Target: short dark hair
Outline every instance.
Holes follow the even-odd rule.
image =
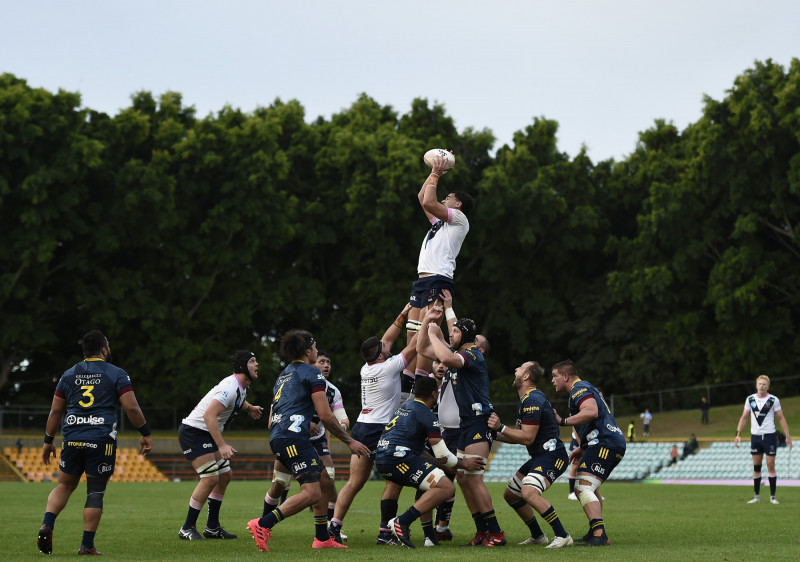
[[[474,208],[474,199],[468,193],[458,190],[460,191],[453,191],[452,193],[461,204],[460,210],[466,215],[470,216]]]
[[[382,350],[382,342],[378,337],[374,336],[368,338],[362,343],[360,351],[363,359],[365,362],[370,363],[377,360],[377,356]]]
[[[100,354],[101,350],[109,345],[108,340],[100,330],[91,330],[83,336],[81,343],[84,357],[88,357]]]
[[[328,357],[330,361],[331,357],[326,351],[318,349],[317,351],[318,357]]]
[[[568,359],[553,365],[552,370],[557,370],[570,376],[578,376],[578,371],[574,364],[572,360]]]
[[[535,361],[531,361],[529,366],[527,364],[526,371],[530,376],[531,381],[534,386],[538,386],[544,372],[543,367]]]
[[[307,331],[298,329],[294,329],[286,332],[281,339],[280,346],[280,355],[283,360],[289,362],[301,358],[304,354],[306,350],[313,346],[314,339],[311,333]]]
[[[418,376],[415,381],[414,392],[415,397],[420,398],[426,398],[431,395],[434,391],[438,389],[438,383],[435,378],[426,376]]]

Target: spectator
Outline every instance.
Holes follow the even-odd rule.
[[[628,441],[630,442],[634,442],[635,438],[635,425],[634,421],[630,421],[627,430]]]
[[[19,455],[21,454],[23,447],[23,443],[20,437],[17,441],[16,443],[16,447]]]
[[[700,410],[701,408],[701,424],[705,424],[705,425],[709,424],[709,414],[710,404],[704,395],[701,399]]]
[[[699,446],[698,442],[694,433],[692,433],[689,439],[684,446],[683,453],[681,459],[682,460],[691,454],[694,454],[697,450]]]
[[[671,460],[670,461],[669,466],[673,466],[677,463],[678,457],[678,449],[676,444],[673,444],[673,446],[670,452],[670,456]]]
[[[650,430],[650,424],[653,416],[650,412],[650,410],[646,408],[644,412],[642,413],[641,417],[643,421],[643,436],[649,436]]]

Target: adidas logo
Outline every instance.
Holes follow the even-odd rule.
[[[542,470],[541,466],[539,466],[534,469],[536,471],[542,472]]]
[[[472,438],[475,439],[481,439],[482,437],[480,433],[476,433],[474,437]]]
[[[582,462],[580,466],[578,467],[581,468],[587,468],[587,464],[586,466],[585,462]]]

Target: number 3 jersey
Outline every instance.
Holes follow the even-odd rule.
[[[117,432],[117,408],[120,396],[133,390],[129,375],[123,370],[109,363],[99,359],[86,359],[64,372],[56,387],[55,395],[66,401],[66,414],[62,423],[63,440],[78,440],[97,441],[109,439],[115,440]]]
[[[326,392],[327,382],[321,371],[317,368],[301,361],[295,361],[286,367],[277,379],[274,388],[274,397],[272,403],[272,423],[270,439],[280,438],[293,439],[303,438],[308,440],[310,427],[315,408],[311,397],[314,392]]]

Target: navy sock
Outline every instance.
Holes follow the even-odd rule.
[[[473,518],[477,533],[483,533],[487,532],[487,528],[486,523],[481,516],[480,512],[472,513],[472,518]]]
[[[436,539],[435,532],[432,519],[427,521],[421,521],[421,526],[425,537],[434,540]]]
[[[495,511],[491,510],[481,515],[486,524],[488,532],[493,533],[498,533],[502,532],[496,517]]]
[[[382,499],[380,503],[380,510],[381,514],[380,529],[388,529],[388,521],[396,517],[398,509],[398,504],[397,500],[392,500],[388,499],[384,500]]]
[[[531,520],[524,522],[528,527],[530,531],[530,536],[536,538],[540,537],[543,533],[543,532],[537,521],[535,516],[530,519]]]
[[[188,510],[187,517],[183,526],[184,529],[188,529],[195,526],[200,513],[200,510],[190,506]]]
[[[568,533],[565,530],[557,514],[552,506],[542,514],[541,513],[542,518],[550,524],[556,536],[562,537],[566,537]]]
[[[45,525],[51,528],[51,529],[55,527],[54,526],[57,515],[51,512],[46,512],[44,516],[43,525]]]
[[[440,523],[444,521],[446,525],[449,524],[454,504],[454,500],[447,500],[438,506],[436,512],[436,517],[438,522]]]
[[[282,513],[279,508],[276,508],[264,517],[260,518],[259,523],[260,526],[271,529],[275,525],[279,522],[284,519],[284,515]]]
[[[576,478],[569,478],[569,487],[570,493],[574,493],[575,490]]]
[[[754,478],[754,492],[757,497],[760,493],[761,477],[760,474],[758,477]]]
[[[595,531],[600,530],[604,533],[604,522],[602,518],[594,519],[590,520],[590,533],[594,534]]]
[[[330,537],[328,530],[328,521],[326,515],[320,516],[314,515],[315,529],[315,534],[317,539],[322,542],[327,541]]]
[[[407,527],[411,525],[414,521],[420,517],[420,512],[412,505],[409,509],[398,518],[398,522],[402,525]]]
[[[770,476],[768,477],[770,489],[770,495],[775,497],[776,493],[777,476]]]
[[[97,532],[93,532],[84,530],[81,545],[83,547],[91,549],[94,549],[94,539]]]
[[[207,501],[208,503],[208,519],[207,526],[210,528],[216,528],[220,527],[219,516],[222,500],[216,499],[212,499],[210,496]]]

